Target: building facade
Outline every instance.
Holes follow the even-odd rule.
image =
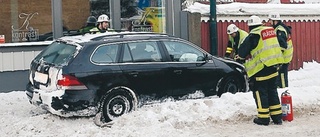
[[[59,8],[52,10],[53,0],[47,0],[43,1],[35,0],[0,0],[0,43],[9,43],[22,42],[37,41],[52,40],[53,24],[54,23],[53,16],[55,10],[59,10]],[[151,27],[158,32],[166,32],[165,19],[166,6],[169,4],[179,0],[120,0],[121,16],[122,29],[131,29],[131,19],[139,20],[140,25],[151,24],[155,24],[159,25]],[[110,18],[111,16],[112,9],[109,4],[115,1],[107,0],[61,0],[61,7],[63,31],[64,34],[78,30],[86,25],[86,21],[89,16],[95,16],[97,19],[100,14],[107,14]],[[148,11],[155,11],[155,9],[161,9],[153,13]],[[143,16],[149,17],[142,20]],[[111,21],[111,28],[113,25]],[[146,8],[150,10],[146,11]]]
[[[28,41],[28,38],[32,38],[36,39],[41,35],[52,32],[52,19],[51,0],[46,0],[42,1],[36,0],[0,0],[0,16],[1,14],[0,23],[0,35],[3,35],[5,38],[5,43],[17,42],[21,42]],[[73,30],[81,28],[85,23],[86,20],[90,13],[90,0],[62,0],[62,16],[63,24],[66,29]]]

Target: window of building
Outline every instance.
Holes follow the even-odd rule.
[[[48,1],[28,0],[29,1],[11,0],[2,0],[0,3],[0,16],[1,14],[0,23],[0,34],[1,42],[4,41],[5,43],[20,42],[48,41],[53,40],[52,2]],[[121,0],[121,29],[125,31],[144,31],[165,33],[165,0]],[[90,22],[89,17],[92,16],[98,19],[99,15],[104,14],[110,16],[109,0],[66,0],[68,1],[61,0],[62,12],[62,22],[63,36],[79,35],[81,30],[88,25],[88,22]]]

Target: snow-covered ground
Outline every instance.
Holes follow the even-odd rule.
[[[125,115],[117,119],[111,128],[101,128],[96,126],[93,121],[94,117],[84,118],[62,118],[51,114],[30,104],[29,103],[24,91],[15,91],[7,93],[0,93],[0,126],[0,136],[49,136],[55,137],[59,136],[72,137],[104,136],[113,137],[190,137],[236,136],[241,136],[245,137],[252,136],[315,136],[320,136],[320,129],[318,124],[320,120],[320,64],[316,62],[309,62],[303,64],[303,69],[289,72],[289,91],[293,98],[294,120],[290,122],[284,122],[282,126],[277,125],[261,126],[253,124],[252,120],[256,115],[256,109],[252,95],[252,92],[232,94],[224,94],[220,99],[214,96],[209,98],[192,100],[178,101],[169,101],[164,103],[145,106],[131,113]],[[283,93],[284,89],[278,89],[279,94]]]

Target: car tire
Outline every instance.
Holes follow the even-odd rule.
[[[220,98],[222,94],[225,93],[229,92],[230,93],[234,94],[238,92],[239,92],[240,88],[240,84],[238,83],[240,83],[239,79],[235,78],[237,77],[229,76],[230,77],[226,77],[221,84],[221,87],[220,85],[219,90],[217,94]]]
[[[101,102],[101,106],[100,111],[102,112],[102,116],[103,116],[101,120],[105,122],[109,122],[122,115],[126,113],[128,113],[132,111],[134,107],[134,100],[132,96],[126,89],[118,88],[119,89],[114,89],[109,92],[104,96],[102,101]]]

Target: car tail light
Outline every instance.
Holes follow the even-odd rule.
[[[62,75],[62,79],[59,79],[57,83],[57,86],[62,89],[66,89],[77,90],[87,89],[87,87],[75,77],[70,75]]]

